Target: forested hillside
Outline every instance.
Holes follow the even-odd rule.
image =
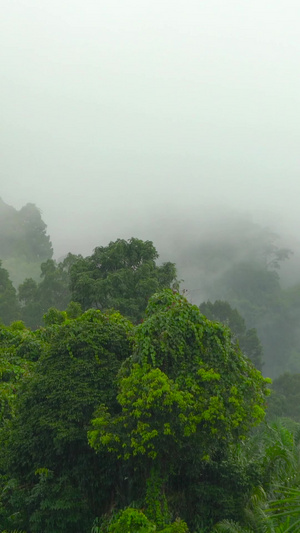
[[[160,243],[166,263],[159,262],[159,255],[153,243],[135,238],[129,240],[119,239],[108,244],[99,244],[90,256],[75,255],[66,250],[65,258],[59,262],[53,260],[51,242],[38,209],[32,203],[17,211],[2,202],[3,234],[0,240],[0,258],[3,268],[8,271],[10,280],[14,283],[15,292],[5,274],[1,271],[6,280],[0,300],[0,318],[7,326],[13,319],[22,319],[28,327],[35,329],[43,324],[43,316],[51,306],[64,310],[71,300],[81,304],[83,310],[92,307],[102,309],[115,308],[135,322],[142,318],[149,296],[159,289],[172,285],[180,288],[189,300],[198,305],[217,301],[226,302],[241,315],[248,338],[255,329],[262,347],[257,364],[265,374],[274,378],[285,372],[300,373],[300,280],[295,272],[290,280],[281,275],[281,268],[293,260],[293,252],[274,232],[242,217],[225,217],[223,222],[218,218],[206,233],[201,227],[194,238],[181,239],[175,244],[162,239]],[[7,312],[4,310],[7,297]]]
[[[300,412],[298,407],[300,374],[300,303],[298,283],[285,287],[280,276],[280,265],[290,258],[292,251],[278,245],[274,233],[255,225],[244,226],[243,233],[247,243],[231,232],[227,242],[211,239],[196,242],[189,262],[205,300],[194,306],[189,300],[195,299],[188,281],[182,281],[182,260],[177,273],[175,261],[160,262],[154,243],[136,238],[120,239],[98,247],[87,257],[68,253],[61,262],[53,260],[50,240],[38,209],[30,203],[18,212],[3,203],[2,214],[8,221],[0,247],[0,421],[0,531],[35,533],[119,533],[123,532],[204,533],[217,531],[266,532],[299,531],[300,487]],[[24,276],[16,289],[5,262],[14,258]],[[39,277],[27,276],[26,267],[39,264]]]

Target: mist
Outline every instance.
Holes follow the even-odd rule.
[[[227,526],[237,531],[290,530],[299,524],[300,324],[300,248],[299,225],[300,172],[300,2],[295,0],[47,0],[2,0],[0,23],[1,168],[0,173],[0,519],[3,531],[83,532],[141,528],[148,531],[215,531]]]
[[[208,2],[184,1],[155,3],[142,0],[99,2],[66,1],[37,4],[31,0],[3,2],[1,22],[1,80],[2,124],[0,138],[2,150],[1,195],[4,201],[18,208],[30,201],[38,205],[47,224],[57,258],[69,251],[89,254],[94,247],[119,237],[142,236],[155,241],[162,255],[167,235],[176,234],[184,240],[205,230],[206,221],[231,208],[296,239],[298,233],[300,88],[299,58],[300,42],[297,22],[300,12],[299,2],[256,0],[250,2],[212,0]]]

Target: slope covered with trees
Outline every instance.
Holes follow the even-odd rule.
[[[4,527],[22,529],[32,533],[89,532],[97,516],[98,524],[107,520],[119,527],[128,517],[124,510],[133,505],[132,520],[148,521],[153,531],[187,531],[186,523],[193,532],[201,520],[209,526],[224,517],[239,518],[240,498],[233,507],[238,477],[231,487],[232,500],[220,503],[219,494],[227,485],[229,476],[236,476],[230,459],[252,428],[263,419],[268,383],[232,342],[229,329],[205,319],[198,309],[177,293],[169,289],[150,298],[144,322],[135,327],[118,313],[103,313],[99,310],[89,310],[77,318],[70,318],[65,312],[49,312],[46,318],[47,327],[31,333],[19,323],[9,328],[2,327],[2,364],[7,366],[8,356],[16,369],[5,377],[12,389],[1,388],[2,401],[8,401],[0,432],[1,514]],[[245,490],[250,490],[253,482],[249,481]]]
[[[219,531],[298,532],[300,482],[299,425],[290,420],[262,423],[268,398],[269,383],[242,353],[228,327],[211,321],[177,292],[168,289],[151,296],[143,323],[134,326],[118,313],[92,309],[74,318],[72,306],[67,312],[50,309],[45,318],[46,327],[31,331],[18,321],[10,327],[0,327],[1,408],[0,427],[0,522],[3,532],[52,533],[119,533],[123,532],[204,533]]]
[[[63,311],[71,301],[77,302],[83,310],[94,308],[105,310],[114,308],[136,323],[143,318],[149,297],[156,291],[173,286],[177,286],[175,265],[169,261],[157,266],[158,253],[152,242],[132,238],[128,240],[119,239],[105,247],[98,247],[91,256],[84,258],[69,253],[64,260],[58,263],[53,260],[49,260],[41,264],[41,280],[38,284],[33,278],[26,279],[19,287],[18,294],[20,306],[20,316],[27,326],[35,329],[43,324],[43,316],[50,307],[55,307]]]
[[[158,254],[152,242],[135,238],[118,240],[96,248],[88,258],[69,254],[59,263],[53,260],[51,246],[38,210],[28,203],[21,216],[24,243],[17,244],[18,225],[15,210],[7,205],[3,208],[11,238],[1,240],[4,264],[0,265],[0,532],[53,533],[118,533],[122,532],[201,533],[228,531],[283,533],[299,531],[300,485],[298,389],[300,365],[300,311],[299,284],[283,286],[279,265],[291,255],[288,249],[279,247],[272,233],[256,225],[243,225],[244,243],[232,233],[220,243],[212,238],[196,244],[188,258],[197,266],[197,284],[208,301],[193,305],[181,295],[174,262],[158,263]],[[4,262],[15,248],[28,263],[39,265],[40,276],[24,278],[16,291]],[[272,385],[259,373],[260,369],[277,377]],[[183,292],[191,299],[195,299],[182,281]]]

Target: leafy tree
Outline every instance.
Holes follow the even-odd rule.
[[[120,239],[114,242],[110,242],[108,246],[95,248],[93,255],[84,259],[80,259],[72,266],[70,270],[72,299],[80,303],[83,309],[94,307],[104,310],[111,308],[119,310],[123,315],[136,322],[142,318],[149,298],[153,293],[167,287],[176,281],[176,269],[173,263],[165,263],[160,266],[155,265],[158,254],[152,242],[132,238],[128,241]]]
[[[22,378],[31,374],[33,366],[32,363],[35,351],[37,358],[41,352],[41,346],[39,341],[35,339],[32,333],[27,330],[22,322],[15,322],[10,327],[0,326],[0,429],[5,422],[13,417],[15,408],[16,393],[20,385]]]
[[[211,320],[220,322],[229,327],[232,333],[233,340],[238,342],[243,353],[251,360],[258,370],[262,370],[262,352],[263,354],[262,346],[257,336],[257,332],[254,328],[247,330],[246,322],[237,310],[232,308],[228,302],[218,300],[213,303],[209,301],[201,304],[199,308],[204,315]]]
[[[17,527],[28,529],[32,532],[56,533],[63,532],[90,532],[93,517],[103,514],[110,505],[112,488],[117,467],[107,453],[96,455],[88,445],[86,434],[93,411],[100,402],[105,401],[113,412],[116,407],[116,375],[121,363],[130,353],[131,347],[130,332],[132,327],[129,322],[117,314],[104,315],[99,311],[91,310],[77,318],[58,324],[55,320],[46,328],[35,332],[45,343],[44,353],[37,362],[34,375],[29,380],[24,380],[6,454],[7,471],[11,479],[15,479],[16,487],[13,492],[11,501],[7,503],[7,508],[17,512]]]
[[[238,441],[245,438],[252,426],[263,420],[267,382],[232,343],[228,328],[210,321],[202,315],[197,307],[189,304],[184,297],[170,290],[166,290],[153,296],[149,301],[145,321],[136,329],[134,354],[120,372],[118,400],[121,412],[114,413],[103,402],[92,421],[93,428],[89,433],[89,442],[98,452],[107,449],[126,462],[142,465],[148,479],[153,471],[161,478],[161,491],[168,482],[173,488],[180,485],[181,500],[187,502],[181,510],[183,518],[191,523],[191,514],[195,520],[199,511],[199,504],[191,510],[190,488],[195,489],[207,464],[226,454],[231,446]],[[163,491],[158,498],[162,501]]]
[[[20,235],[19,246],[19,251],[28,259],[32,261],[34,259],[40,263],[52,257],[53,251],[49,236],[47,236],[46,231],[47,226],[42,220],[40,211],[33,203],[29,203],[22,207],[18,214],[21,228],[22,226],[22,234]]]
[[[40,356],[42,349],[42,342],[35,334],[27,330],[22,322],[15,322],[9,327],[0,326],[0,524],[4,527],[6,526],[10,532],[14,525],[14,513],[8,511],[9,505],[7,505],[10,496],[14,491],[15,485],[14,480],[9,477],[7,470],[7,453],[10,430],[15,417],[17,398],[22,385],[22,380],[27,379],[33,374],[34,366],[34,360]]]
[[[149,520],[147,516],[140,510],[132,508],[127,508],[116,515],[107,525],[103,524],[102,527],[92,528],[92,533],[145,533],[155,533],[156,531],[160,531],[160,533],[190,533],[185,522],[179,519],[167,526],[162,528],[158,527],[153,521]]]

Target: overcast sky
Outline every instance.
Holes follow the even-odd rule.
[[[163,233],[176,212],[189,219],[199,215],[199,224],[204,207],[216,212],[222,206],[237,208],[251,213],[260,221],[263,212],[285,230],[297,235],[299,223],[300,173],[300,2],[296,0],[50,0],[1,0],[0,38],[1,166],[0,194],[5,202],[18,208],[28,202],[36,203],[42,211],[57,255],[69,251],[89,253],[93,247],[119,237],[137,236],[151,238],[151,223]]]

